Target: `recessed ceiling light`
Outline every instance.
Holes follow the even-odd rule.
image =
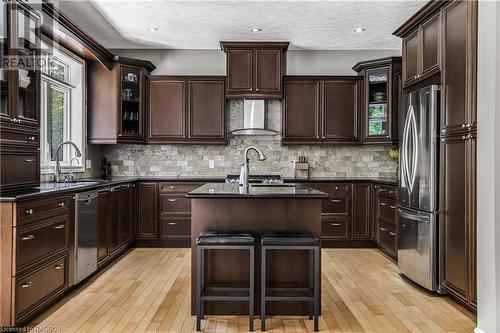
[[[152,27],[148,29],[150,30],[148,31],[155,32],[156,32],[160,29],[156,27]]]
[[[359,33],[366,31],[366,29],[361,27],[356,27],[358,28],[354,28],[353,31]]]
[[[252,28],[251,31],[254,32],[260,32],[263,30],[260,28]]]

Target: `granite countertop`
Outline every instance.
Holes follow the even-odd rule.
[[[192,182],[223,183],[226,177],[218,176],[136,176],[134,177],[116,177],[111,180],[93,179],[77,179],[72,183],[42,183],[36,187],[25,189],[16,190],[0,193],[0,202],[9,202],[26,199],[40,197],[46,195],[56,194],[73,193],[97,189],[105,187],[138,181],[153,181],[176,182]],[[331,182],[371,182],[390,185],[397,186],[398,182],[395,178],[352,177],[314,177],[307,179],[297,179],[289,177],[283,177],[284,183]]]
[[[186,194],[186,198],[280,198],[303,199],[317,199],[327,198],[328,194],[300,184],[251,184],[247,187],[240,186],[236,183],[208,183]]]

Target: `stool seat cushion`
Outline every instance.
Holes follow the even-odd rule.
[[[261,245],[287,246],[319,246],[320,242],[320,238],[316,236],[310,234],[276,233],[266,234],[262,235],[261,241]]]
[[[204,231],[199,234],[196,240],[196,245],[239,245],[243,246],[255,244],[255,239],[253,235],[249,233],[226,232],[208,231]]]

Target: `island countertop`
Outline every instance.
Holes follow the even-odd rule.
[[[328,194],[312,188],[299,184],[266,184],[262,183],[256,184],[251,184],[246,188],[236,183],[208,183],[186,194],[186,198],[282,198],[305,199],[320,199],[327,198]]]

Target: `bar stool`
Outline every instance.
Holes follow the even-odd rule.
[[[320,276],[320,238],[309,234],[263,234],[261,240],[261,330],[265,332],[266,308],[266,301],[305,301],[309,302],[309,319],[314,319],[314,331],[318,331],[318,320],[320,300],[319,296]],[[309,251],[309,286],[305,288],[279,287],[267,288],[267,271],[266,258],[268,250],[305,250]],[[269,291],[281,291],[304,292],[308,294],[304,296],[268,296]]]
[[[249,329],[253,332],[254,302],[254,255],[255,239],[253,235],[248,233],[238,233],[207,231],[202,231],[196,239],[197,251],[197,286],[196,309],[197,315],[196,326],[196,330],[200,332],[201,326],[201,321],[204,317],[204,301],[249,301]],[[209,287],[205,286],[204,276],[205,262],[204,254],[205,250],[249,250],[249,264],[250,268],[249,279],[249,287],[235,287],[215,286]],[[233,291],[248,292],[248,296],[208,295],[206,294],[211,291],[216,292],[229,292]]]

